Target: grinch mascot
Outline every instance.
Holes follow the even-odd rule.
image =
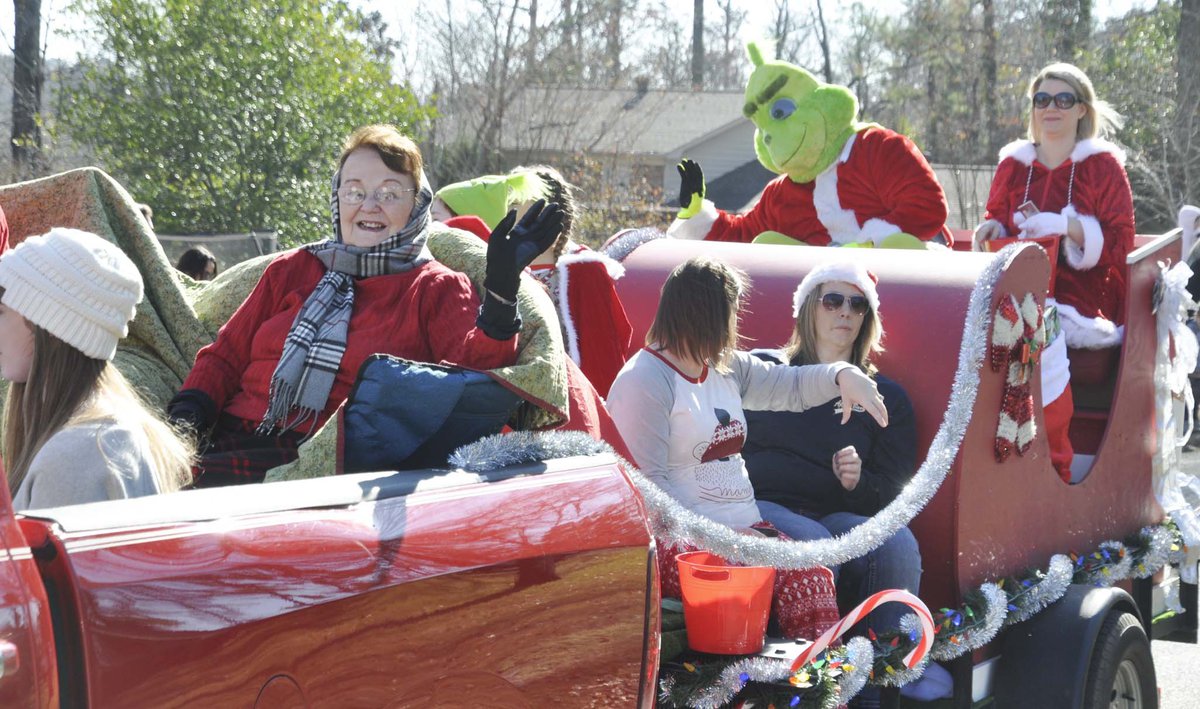
[[[767,234],[764,240],[822,245],[894,246],[923,248],[929,240],[952,241],[945,224],[948,212],[946,198],[929,165],[911,140],[893,131],[857,121],[858,104],[854,94],[844,87],[821,83],[802,68],[780,61],[764,61],[757,44],[748,44],[748,55],[755,67],[746,87],[743,114],[756,125],[755,148],[759,162],[780,176],[767,185],[758,203],[743,216],[719,210],[706,198],[703,174],[699,164],[686,159],[681,162],[680,210],[667,235],[679,238],[748,242]]]

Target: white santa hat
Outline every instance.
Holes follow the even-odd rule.
[[[859,263],[851,261],[834,261],[822,264],[809,273],[801,282],[794,293],[793,304],[793,318],[798,317],[802,306],[809,294],[817,290],[821,284],[828,282],[845,282],[856,286],[867,298],[871,308],[878,316],[879,312],[879,301],[876,285],[879,279]]]

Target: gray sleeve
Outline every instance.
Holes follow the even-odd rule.
[[[669,456],[670,418],[675,396],[672,373],[664,366],[655,366],[655,362],[640,361],[636,366],[623,370],[611,387],[606,404],[622,438],[634,458],[633,462],[645,476],[671,494],[667,473]]]
[[[144,449],[127,429],[84,425],[65,428],[50,438],[33,458],[23,487],[29,486],[29,509],[46,508],[138,496],[155,492],[153,477],[144,458]]]
[[[781,411],[802,411],[825,403],[840,395],[836,377],[840,371],[851,366],[846,362],[801,366],[793,366],[766,362],[745,352],[734,352],[730,365],[732,370],[731,374],[739,385],[742,397],[743,408],[750,410]]]

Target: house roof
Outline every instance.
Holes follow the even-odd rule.
[[[718,92],[655,90],[648,91],[580,88],[532,87],[520,91],[507,109],[500,148],[506,150],[552,150],[566,152],[582,151],[608,153],[670,155],[708,136],[717,134],[745,120],[742,115],[743,92]]]

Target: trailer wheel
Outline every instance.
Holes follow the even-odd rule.
[[[1150,643],[1141,624],[1133,614],[1118,608],[1111,611],[1100,630],[1088,671],[1084,706],[1088,709],[1156,709],[1158,705],[1157,686]]]

